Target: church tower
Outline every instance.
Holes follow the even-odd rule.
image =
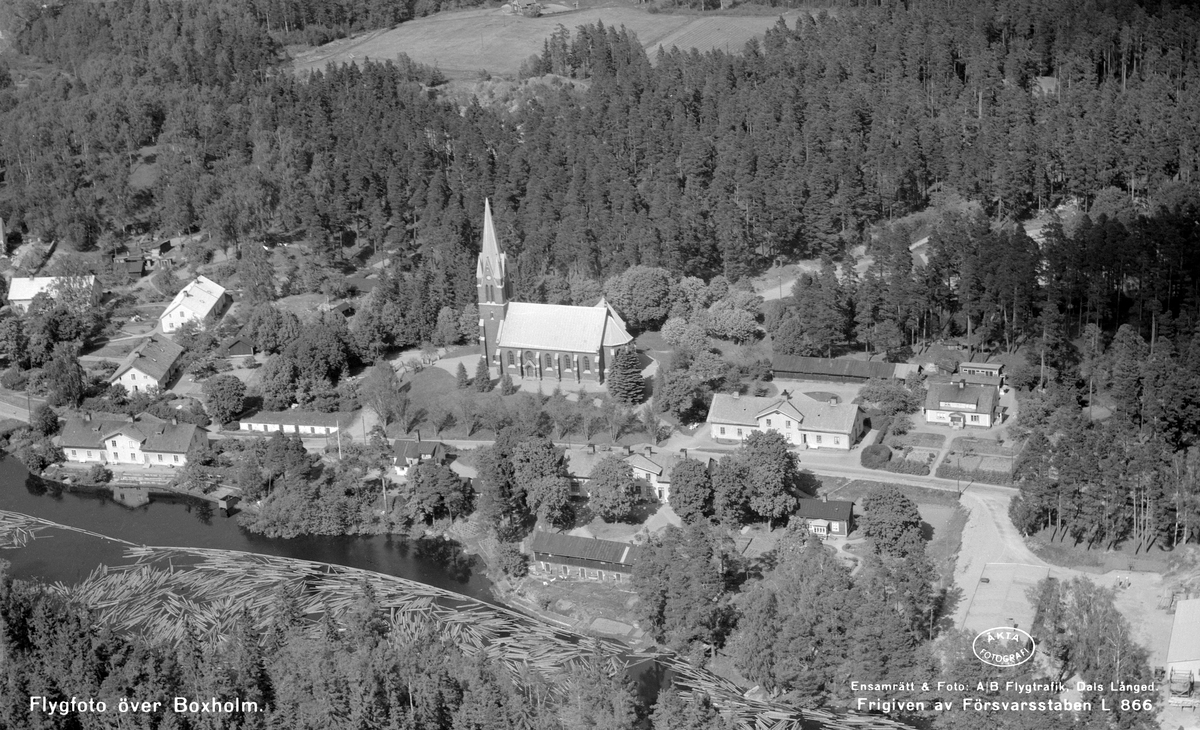
[[[499,366],[499,359],[497,349],[499,332],[506,315],[511,291],[507,273],[506,255],[499,246],[490,210],[490,202],[485,198],[482,245],[477,262],[477,286],[480,323],[480,341],[482,352],[490,366]]]

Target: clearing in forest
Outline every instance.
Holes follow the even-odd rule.
[[[501,75],[516,74],[527,57],[542,53],[544,41],[561,25],[573,31],[576,27],[601,22],[606,26],[625,27],[634,33],[653,59],[659,47],[684,49],[740,51],[749,39],[762,36],[781,16],[702,15],[655,13],[632,7],[609,7],[557,13],[535,18],[507,14],[498,8],[441,13],[401,24],[390,30],[376,31],[337,41],[295,55],[294,68],[300,72],[321,68],[331,63],[348,63],[366,59],[391,60],[402,52],[418,63],[437,67],[449,78],[472,77],[482,70]],[[799,13],[793,10],[781,15],[793,28]]]

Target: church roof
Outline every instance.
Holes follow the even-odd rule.
[[[514,302],[510,303],[498,337],[499,345],[503,347],[580,352],[596,352],[603,342],[605,326],[608,316],[606,310],[598,307],[585,307]]]
[[[506,275],[506,254],[501,251],[499,245],[494,226],[490,209],[490,201],[486,198],[483,225],[482,247],[477,263],[477,277],[481,279],[488,273],[497,280],[503,280]]]

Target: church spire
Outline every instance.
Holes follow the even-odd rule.
[[[485,198],[485,204],[481,253],[478,259],[477,277],[482,279],[489,276],[499,281],[503,281],[506,276],[506,256],[500,249],[493,222],[490,207],[490,201]]]

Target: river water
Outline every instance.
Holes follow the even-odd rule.
[[[495,604],[490,585],[475,557],[463,555],[455,543],[439,539],[409,540],[393,536],[269,538],[247,532],[238,526],[236,518],[226,517],[210,503],[175,495],[152,496],[148,504],[130,508],[114,500],[110,491],[68,491],[58,484],[32,476],[16,458],[4,457],[0,459],[0,509],[17,512],[142,545],[228,549],[342,565],[410,579]],[[99,564],[123,564],[121,544],[66,531],[54,531],[52,538],[32,540],[22,549],[0,551],[0,557],[11,562],[10,572],[14,577],[74,583],[84,578]]]

